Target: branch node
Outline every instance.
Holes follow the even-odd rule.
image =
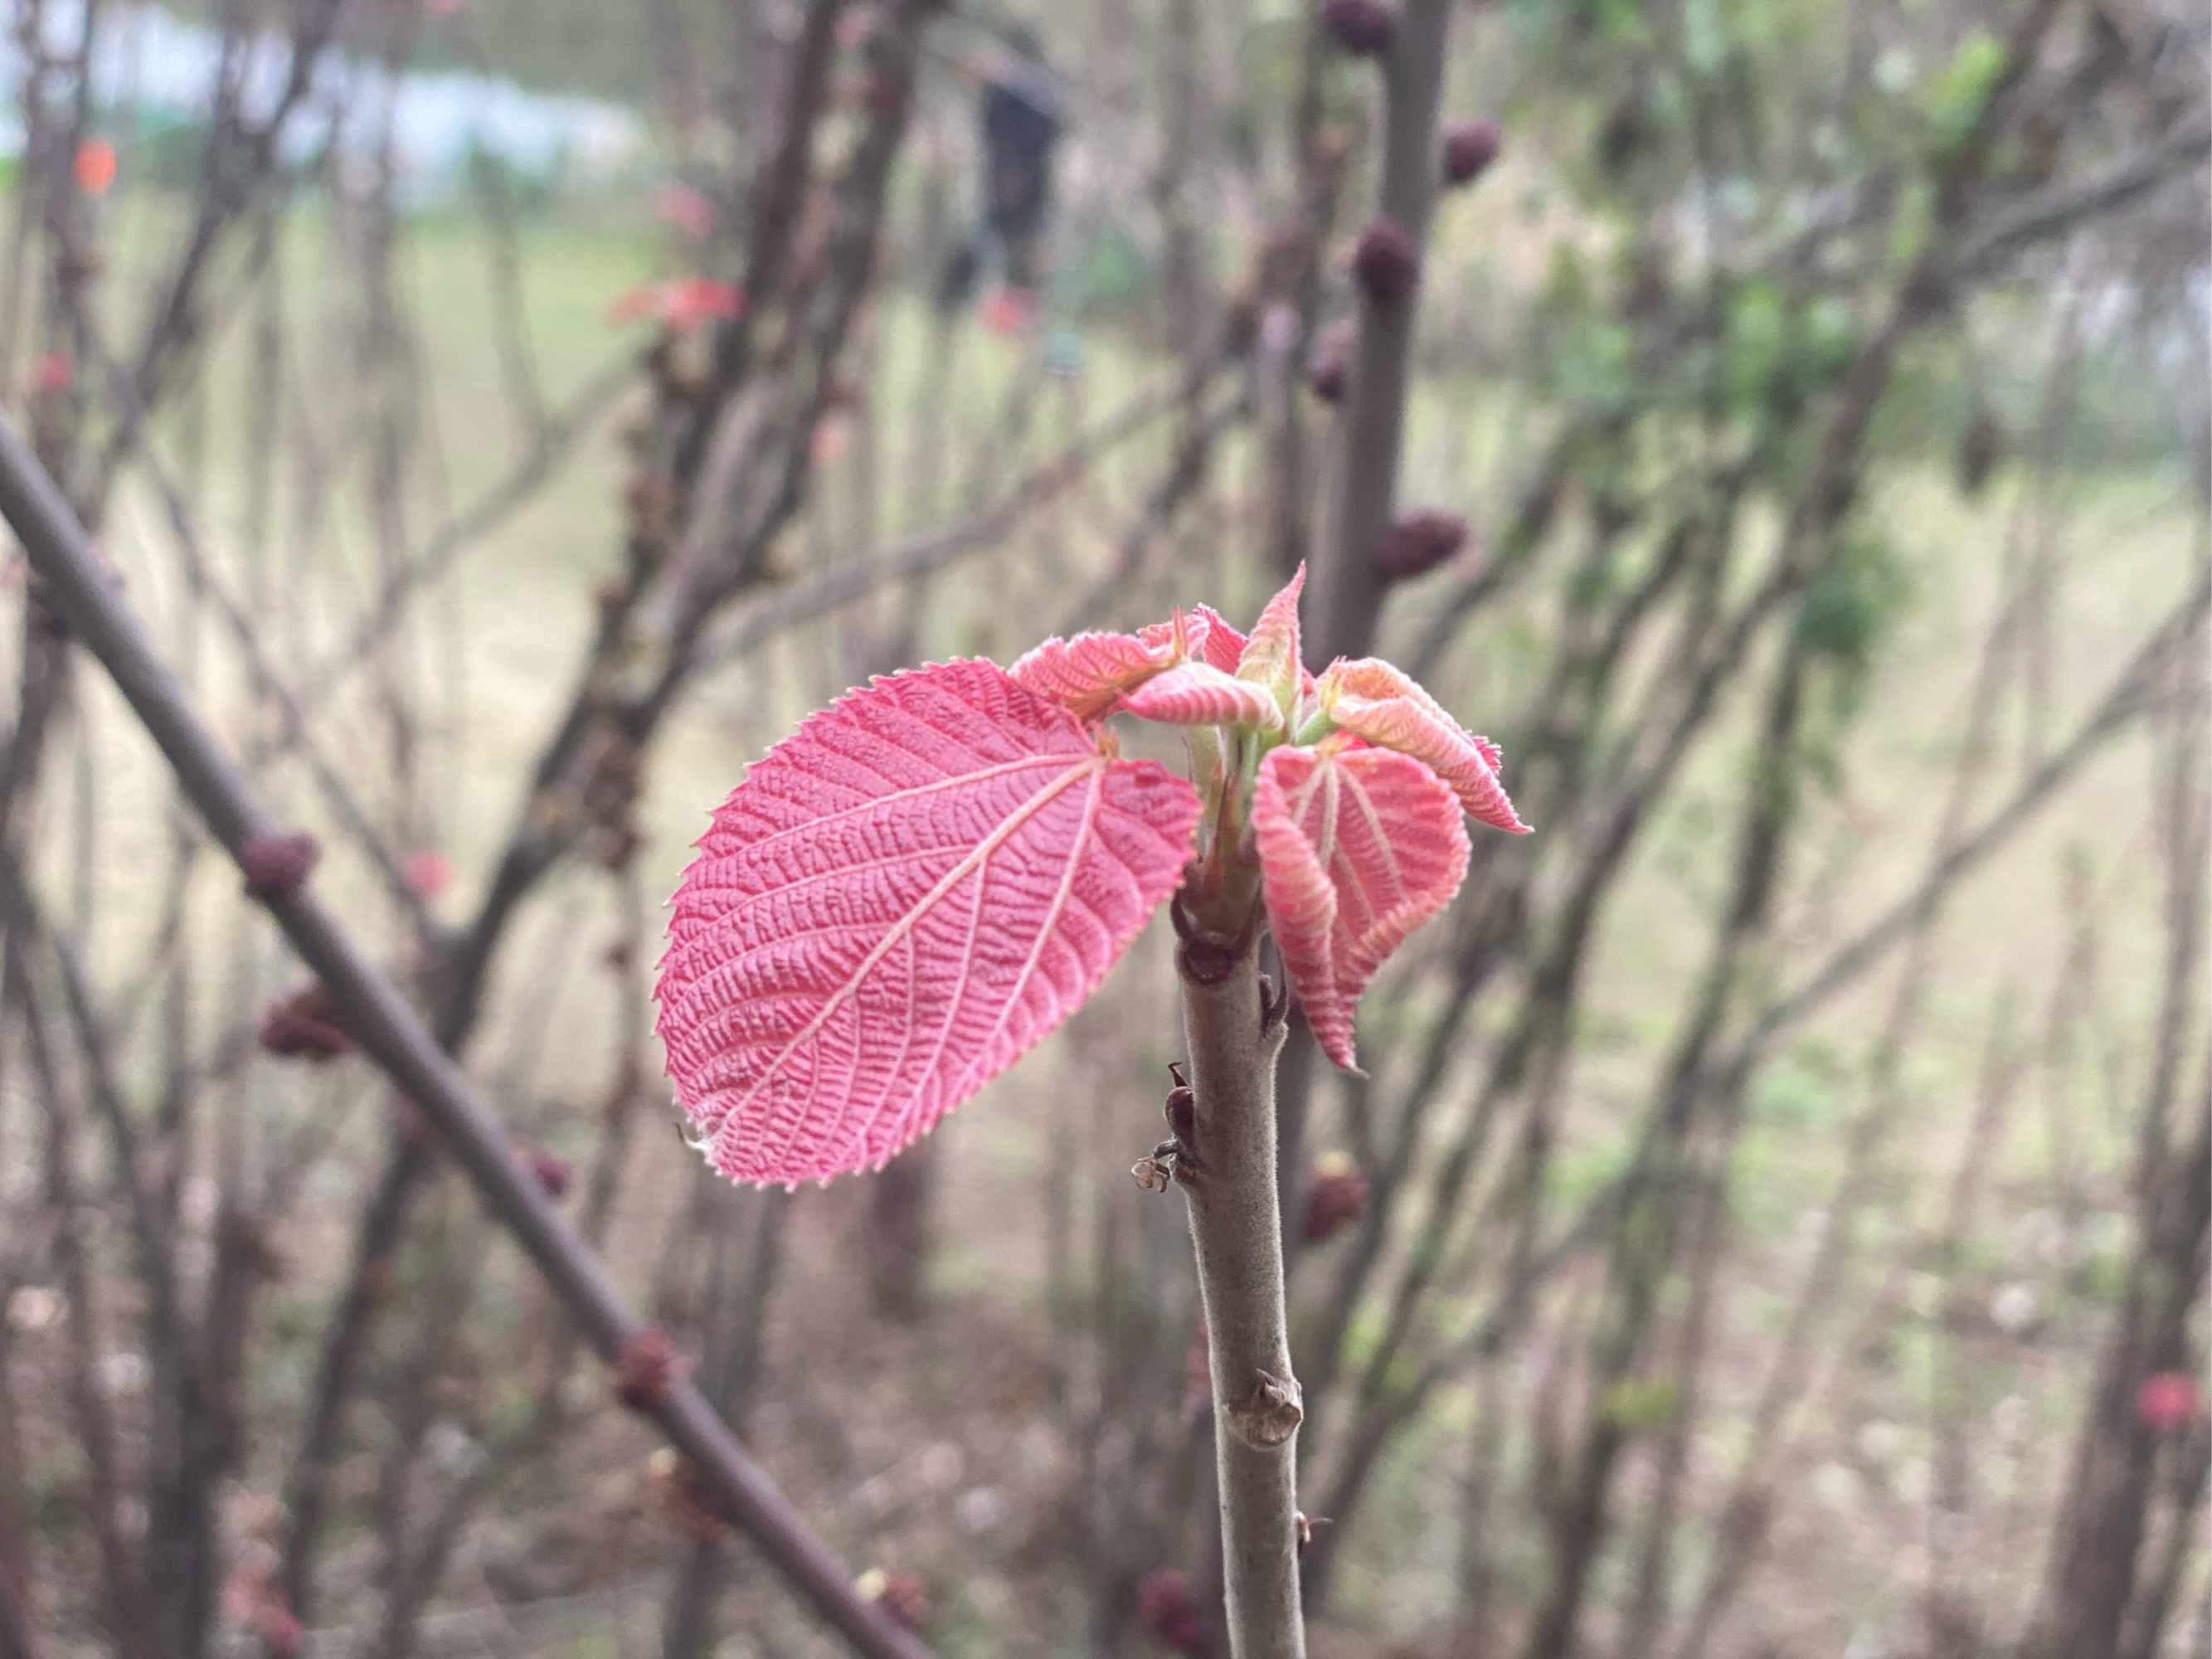
[[[616,1395],[620,1403],[633,1412],[646,1413],[665,1402],[673,1384],[688,1369],[688,1362],[678,1353],[667,1331],[657,1323],[641,1327],[624,1341],[617,1357]]]
[[[1178,971],[1188,981],[1200,987],[1216,987],[1224,983],[1256,939],[1261,909],[1255,905],[1238,933],[1234,937],[1207,928],[1186,909],[1180,892],[1170,902],[1170,917],[1181,943],[1176,954]]]
[[[1238,1438],[1256,1449],[1272,1449],[1286,1443],[1303,1420],[1302,1394],[1295,1377],[1277,1376],[1259,1369],[1253,1384],[1242,1396],[1224,1402],[1227,1420]]]
[[[349,1053],[353,1042],[325,987],[319,979],[288,997],[271,1002],[264,1010],[258,1033],[260,1046],[268,1053],[282,1058],[299,1058],[320,1065]]]
[[[244,890],[249,897],[266,904],[288,900],[296,894],[319,860],[319,846],[312,835],[302,831],[256,835],[243,840],[235,857],[244,877]]]

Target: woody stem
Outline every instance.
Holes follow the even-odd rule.
[[[1304,1651],[1296,1536],[1295,1436],[1301,1413],[1287,1339],[1280,1225],[1276,1194],[1275,1066],[1283,1037],[1283,1023],[1265,1012],[1255,943],[1247,939],[1233,956],[1201,940],[1186,943],[1177,955],[1195,1122],[1180,1177],[1187,1195],[1209,1343],[1227,1622],[1232,1659],[1301,1659]]]

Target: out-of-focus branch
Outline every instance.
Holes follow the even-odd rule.
[[[1194,398],[1170,462],[1120,537],[1110,568],[1068,606],[1054,630],[1061,635],[1072,634],[1102,621],[1116,596],[1126,592],[1142,571],[1153,544],[1205,481],[1212,449],[1224,432],[1251,416],[1251,398],[1241,392],[1207,412],[1197,412]]]
[[[624,576],[606,593],[568,702],[538,751],[525,804],[471,923],[439,963],[434,1025],[439,1042],[456,1050],[475,1026],[491,963],[520,905],[588,830],[624,811],[641,759],[673,702],[693,681],[706,629],[725,604],[763,579],[768,546],[804,495],[809,442],[850,323],[870,282],[890,165],[905,131],[922,40],[936,9],[932,0],[902,0],[879,18],[868,47],[869,112],[834,194],[834,221],[814,282],[793,294],[773,374],[744,388],[749,333],[774,283],[749,274],[746,318],[718,343],[716,372],[703,389],[674,380],[662,361],[657,406],[642,441],[649,460],[634,480]],[[324,1488],[357,1366],[376,1320],[376,1281],[402,1235],[412,1195],[435,1164],[426,1143],[397,1136],[356,1228],[345,1289],[325,1331],[303,1441],[289,1483],[295,1497],[284,1578],[296,1614],[310,1583]],[[791,210],[796,214],[820,97],[806,90],[803,68],[787,98],[781,151],[799,169]],[[752,231],[762,259],[780,259],[757,246],[784,234],[757,211]],[[811,31],[834,3],[818,0],[805,27]]]
[[[726,634],[701,652],[702,668],[709,669],[743,657],[785,630],[823,617],[886,584],[931,574],[1002,543],[1027,515],[1058,496],[1092,463],[1133,437],[1182,399],[1184,384],[1179,380],[1142,392],[1092,429],[1038,463],[990,503],[953,521],[823,571],[765,597],[745,611]]]
[[[1389,297],[1363,291],[1359,308],[1358,347],[1343,408],[1335,518],[1328,554],[1320,567],[1307,653],[1310,665],[1364,653],[1373,639],[1388,584],[1373,559],[1393,514],[1411,365],[1419,289]],[[1452,0],[1409,0],[1400,9],[1387,65],[1387,108],[1378,210],[1409,239],[1418,260],[1425,245],[1439,171],[1436,137],[1446,63]]]
[[[2096,176],[2039,192],[2012,205],[1967,242],[1959,256],[1957,275],[1968,283],[1984,278],[2034,244],[2067,234],[2087,220],[2125,207],[2212,155],[2212,125],[2199,119],[2177,130],[2155,144]]]
[[[2142,646],[2068,740],[2023,780],[2005,803],[1936,860],[1917,887],[1830,957],[1820,967],[1765,1010],[1743,1036],[1730,1060],[1764,1054],[1781,1035],[1851,984],[1884,953],[1911,933],[1918,919],[1939,905],[1953,886],[1995,853],[2060,792],[2064,782],[2144,708],[2164,668],[2197,631],[2212,609],[2212,579],[2200,578]]]
[[[122,409],[121,432],[152,485],[182,558],[189,586],[209,599],[235,644],[255,693],[274,708],[287,746],[299,749],[332,815],[380,877],[387,894],[409,917],[418,935],[428,935],[433,921],[422,898],[407,879],[397,856],[344,777],[314,741],[298,700],[267,655],[255,625],[203,551],[190,510],[152,447],[131,385],[118,369],[110,375]]]
[[[344,0],[307,0],[298,10],[288,73],[267,117],[258,126],[247,124],[239,109],[239,82],[228,76],[219,92],[215,127],[205,147],[196,217],[149,315],[130,375],[138,404],[153,408],[169,373],[202,340],[203,283],[210,263],[229,228],[270,179],[280,163],[278,141],[292,117],[312,92],[321,58],[336,28]],[[106,486],[130,446],[127,435],[118,432],[100,459],[98,483],[88,499],[104,500]]]
[[[613,1364],[644,1329],[603,1265],[514,1153],[508,1138],[405,1000],[319,901],[306,891],[269,902],[270,914],[327,989],[349,1033],[432,1125],[472,1181],[487,1207],[525,1249],[601,1357]],[[32,566],[163,752],[184,791],[234,858],[247,841],[277,828],[148,643],[139,624],[102,574],[80,524],[12,425],[0,422],[0,512],[15,531]],[[863,1653],[915,1659],[925,1650],[879,1608],[854,1594],[850,1573],[738,1446],[696,1389],[679,1376],[648,1409],[732,1523],[745,1532],[810,1603]]]
[[[300,687],[295,696],[302,720],[311,721],[348,674],[366,664],[403,618],[409,595],[442,577],[458,560],[533,495],[636,379],[636,365],[628,356],[599,369],[557,413],[548,415],[538,427],[530,448],[509,472],[439,531],[412,560],[390,569],[352,634]],[[247,748],[248,767],[258,767],[289,750],[293,739],[289,726]]]

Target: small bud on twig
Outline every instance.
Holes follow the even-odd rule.
[[[627,1408],[642,1413],[665,1401],[672,1385],[689,1368],[665,1329],[655,1323],[641,1328],[624,1342],[617,1361],[616,1398]]]
[[[1353,255],[1352,269],[1364,290],[1378,304],[1404,300],[1419,285],[1420,252],[1407,231],[1395,218],[1379,215],[1362,231]]]
[[[1318,332],[1312,352],[1308,372],[1310,390],[1322,401],[1334,405],[1343,398],[1348,381],[1352,358],[1356,343],[1356,325],[1350,317],[1337,319]]]
[[[353,1046],[325,988],[318,981],[287,998],[273,1002],[264,1011],[258,1036],[264,1049],[275,1055],[324,1063],[348,1053]]]
[[[1195,1097],[1183,1074],[1181,1062],[1170,1061],[1169,1067],[1173,1085],[1164,1100],[1164,1113],[1172,1133],[1187,1149],[1195,1142]]]
[[[1261,1369],[1249,1390],[1226,1401],[1226,1413],[1230,1427],[1238,1438],[1255,1449],[1264,1449],[1283,1444],[1294,1433],[1303,1419],[1302,1392],[1295,1377],[1279,1376]]]
[[[568,1159],[548,1149],[526,1141],[518,1141],[516,1149],[546,1194],[556,1202],[565,1195],[572,1178],[572,1166]]]
[[[1332,42],[1342,51],[1357,56],[1380,56],[1389,49],[1395,33],[1395,16],[1392,8],[1382,0],[1322,0],[1322,27]]]
[[[1334,1524],[1330,1517],[1323,1516],[1308,1517],[1302,1510],[1295,1514],[1295,1545],[1297,1556],[1303,1560],[1315,1539],[1324,1529]]]
[[[1407,580],[1425,574],[1454,557],[1466,543],[1468,527],[1464,517],[1437,510],[1420,510],[1400,515],[1394,521],[1375,552],[1375,564],[1379,573],[1392,580]]]
[[[247,896],[265,903],[293,897],[319,860],[319,848],[315,838],[305,831],[252,836],[240,844],[237,855]]]
[[[1463,185],[1477,179],[1495,162],[1502,146],[1502,131],[1497,122],[1488,119],[1473,119],[1453,123],[1445,129],[1443,143],[1443,174],[1448,185]]]

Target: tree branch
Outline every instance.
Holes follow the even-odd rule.
[[[449,1146],[488,1208],[532,1260],[593,1347],[611,1364],[643,1328],[602,1262],[516,1158],[502,1128],[398,991],[317,898],[304,891],[267,906],[302,958],[319,975],[351,1035]],[[106,669],[168,761],[184,791],[234,859],[247,840],[277,828],[153,650],[136,618],[103,574],[81,526],[13,424],[0,419],[0,508],[54,602]],[[799,1593],[863,1654],[916,1659],[926,1650],[881,1609],[857,1596],[850,1572],[738,1446],[695,1386],[679,1377],[648,1410],[673,1446],[686,1457],[732,1522],[748,1534]]]
[[[2212,155],[2212,124],[2199,120],[2178,130],[2157,143],[2095,177],[2039,192],[2017,204],[1967,242],[1959,256],[1957,278],[1964,283],[1984,279],[2033,244],[2068,234],[2088,219],[2122,209]]]

